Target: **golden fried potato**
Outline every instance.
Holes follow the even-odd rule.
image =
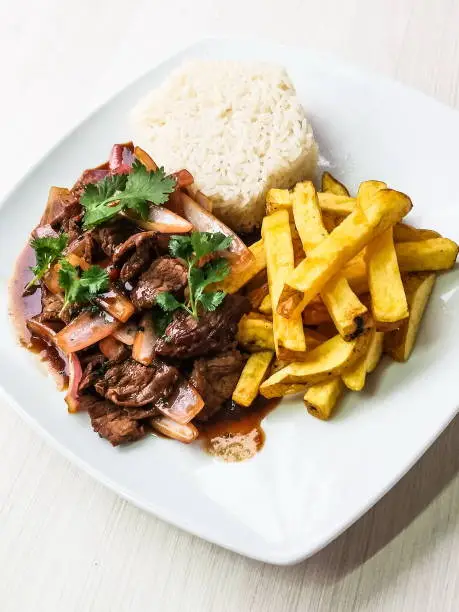
[[[384,334],[373,329],[369,332],[370,336],[369,341],[365,355],[343,372],[342,379],[347,388],[354,391],[359,391],[363,389],[365,384],[366,375],[374,370],[378,363],[382,355]]]
[[[304,402],[309,414],[322,420],[328,420],[332,414],[338,400],[343,393],[344,385],[340,377],[336,377],[329,380],[310,386],[307,390],[304,396]]]
[[[301,312],[294,317],[287,319],[281,316],[277,311],[278,300],[287,275],[294,269],[294,256],[288,212],[284,210],[280,210],[263,219],[262,228],[262,234],[265,248],[270,295],[273,311],[273,330],[276,353],[279,359],[284,351],[302,352],[306,351],[306,347],[301,316]]]
[[[345,186],[340,182],[329,172],[325,171],[322,175],[321,184],[321,188],[322,192],[329,192],[339,196],[344,196],[348,197],[350,196],[349,192]]]
[[[372,198],[371,205],[363,211],[360,207],[351,214],[326,238],[316,247],[309,252],[307,258],[286,276],[286,282],[279,299],[277,310],[284,317],[297,316],[304,308],[323,288],[330,279],[340,272],[341,268],[354,257],[370,242],[384,231],[399,221],[409,212],[412,206],[411,201],[406,195],[393,190],[384,189],[377,192]]]
[[[394,360],[403,362],[407,361],[413,349],[422,318],[434,285],[436,277],[435,273],[418,273],[407,275],[404,279],[404,284],[410,312],[409,318],[403,322],[399,329],[390,332],[385,334],[384,343],[384,349],[387,354],[391,356]]]
[[[259,241],[252,244],[249,249],[254,257],[248,266],[237,272],[237,274],[230,273],[222,282],[214,284],[213,288],[222,290],[228,293],[235,293],[242,287],[252,279],[261,271],[266,267],[266,262],[264,246],[262,240]]]
[[[258,394],[259,387],[265,377],[274,355],[273,351],[262,351],[251,355],[245,365],[232,396],[232,400],[241,406],[248,407],[252,404]]]
[[[367,247],[366,254],[367,259],[368,281],[371,298],[372,312],[376,328],[381,331],[386,331],[399,327],[401,321],[408,317],[408,306],[398,264],[393,238],[392,227],[376,237]]]
[[[345,217],[353,212],[356,207],[356,199],[351,197],[336,195],[332,193],[326,193],[318,192],[318,201],[321,209],[324,213],[336,215],[338,217]]]
[[[447,270],[453,267],[457,257],[459,246],[454,242],[446,238],[434,238],[421,241],[400,243],[395,246],[399,267],[402,272],[429,271],[436,271]]]
[[[242,317],[239,323],[238,328],[237,339],[240,345],[247,351],[252,352],[267,350],[274,350],[274,345],[273,326],[272,322],[254,313],[251,313]]]
[[[265,398],[269,399],[279,397],[284,397],[289,395],[293,395],[299,393],[304,393],[308,387],[308,386],[304,384],[286,383],[284,384],[279,384],[265,389],[262,394]]]
[[[260,305],[259,306],[259,310],[262,314],[267,315],[272,315],[272,308],[271,297],[268,293],[263,299]]]
[[[291,197],[290,193],[288,189],[280,189],[272,188],[268,190],[266,198],[266,214],[270,215],[280,210],[286,210],[291,211],[292,206]]]
[[[365,329],[369,318],[367,309],[359,300],[350,287],[348,281],[339,273],[325,285],[321,292],[321,297],[326,308],[341,335],[346,339],[350,339],[362,333]],[[328,237],[328,233],[323,223],[317,196],[312,181],[297,184],[293,194],[293,215],[305,252],[308,253]],[[327,320],[322,318],[316,321],[306,318],[303,311],[303,320],[304,324],[317,324]]]
[[[246,294],[251,304],[252,309],[257,310],[259,309],[265,298],[269,297],[269,287],[267,281],[261,285],[253,289]]]
[[[368,333],[354,340],[347,343],[339,334],[306,354],[307,356],[304,361],[291,363],[268,378],[260,387],[260,392],[263,396],[267,392],[274,393],[277,385],[289,383],[312,384],[321,382],[331,376],[339,375],[362,355],[366,348],[368,341]]]
[[[427,229],[420,229],[416,228],[404,223],[399,223],[394,226],[393,231],[393,238],[395,243],[404,242],[412,242],[421,241],[434,238],[441,238],[441,235],[437,232],[433,230]]]

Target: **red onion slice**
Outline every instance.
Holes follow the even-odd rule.
[[[165,415],[180,424],[187,424],[201,411],[204,406],[204,401],[194,387],[185,380],[181,380],[172,395],[164,402],[158,404],[158,409]]]
[[[83,311],[56,335],[56,343],[58,347],[68,354],[79,351],[98,342],[104,338],[112,334],[120,326],[120,322],[109,315],[101,313],[94,314],[88,311]]]
[[[153,429],[168,437],[184,443],[191,443],[197,438],[199,433],[196,427],[192,423],[184,424],[180,424],[166,416],[151,418],[150,422]]]

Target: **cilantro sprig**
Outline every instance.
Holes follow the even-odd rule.
[[[169,251],[172,256],[184,259],[188,267],[188,300],[184,303],[179,301],[169,292],[161,292],[156,299],[156,304],[161,310],[161,316],[155,317],[157,331],[166,329],[165,323],[171,321],[173,312],[182,309],[198,320],[200,310],[209,311],[214,311],[221,305],[226,295],[225,291],[206,291],[209,285],[223,280],[230,273],[230,266],[226,258],[220,257],[213,258],[200,266],[201,261],[208,256],[226,250],[231,244],[232,238],[221,233],[199,232],[193,232],[190,236],[178,235],[172,236],[169,243]]]
[[[141,162],[135,161],[129,174],[121,174],[109,175],[97,183],[87,185],[80,201],[85,211],[83,221],[84,229],[89,229],[108,221],[126,209],[131,209],[143,219],[148,219],[149,204],[161,205],[167,202],[169,195],[175,190],[176,182],[174,178],[165,174],[164,168],[149,172]]]
[[[38,285],[39,280],[43,277],[53,264],[59,260],[68,243],[68,237],[66,233],[62,233],[56,237],[46,236],[32,239],[29,244],[35,251],[36,261],[36,265],[30,268],[35,276],[32,279],[26,286],[24,292],[27,293],[34,287]]]
[[[59,284],[64,291],[64,304],[62,310],[64,310],[71,304],[80,304],[90,302],[99,294],[105,292],[109,287],[109,276],[106,270],[96,265],[94,265],[83,271],[78,267],[73,266],[68,260],[62,259],[60,263],[59,276]]]

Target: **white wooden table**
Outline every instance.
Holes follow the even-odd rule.
[[[0,403],[0,612],[144,611],[237,612],[356,611],[411,612],[459,610],[459,477],[459,423],[457,419],[404,479],[379,504],[324,551],[299,566],[278,568],[248,560],[194,538],[132,507],[72,466],[18,418],[8,405]],[[2,196],[57,139],[118,88],[178,48],[204,36],[256,36],[329,50],[349,60],[398,79],[459,108],[459,0],[182,0],[131,2],[116,0],[17,0],[0,3],[1,110],[0,189]]]

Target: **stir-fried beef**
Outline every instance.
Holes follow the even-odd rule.
[[[145,271],[152,262],[156,254],[156,242],[157,232],[146,231],[134,234],[116,248],[113,258],[113,264],[119,268],[121,265],[120,275],[120,279],[124,282],[137,278],[141,273]]]
[[[116,247],[124,242],[133,234],[139,232],[135,225],[126,219],[118,218],[98,227],[93,230],[93,235],[95,239],[99,244],[101,249],[108,257],[112,257],[115,253]]]
[[[79,392],[87,389],[93,386],[96,382],[103,374],[102,369],[103,364],[106,362],[106,358],[101,353],[97,353],[89,356],[84,365],[82,377],[78,387]]]
[[[155,346],[155,352],[161,356],[183,359],[209,355],[226,350],[234,344],[238,323],[241,317],[250,310],[250,303],[248,299],[242,296],[234,295],[228,295],[225,299],[222,306],[215,311],[202,313],[198,320],[183,311],[176,311],[173,320],[166,329],[165,335],[157,340]]]
[[[197,359],[194,363],[192,372],[190,378],[190,382],[194,386],[205,402],[205,406],[198,415],[197,420],[204,421],[211,417],[221,406],[226,400],[230,399],[244,366],[245,360],[242,354],[237,350],[230,350],[211,358],[203,358]]]
[[[164,292],[170,292],[177,296],[181,295],[187,283],[187,270],[184,264],[180,260],[167,257],[161,257],[153,262],[150,266],[147,271],[142,274],[135,288],[131,293],[131,299],[137,309],[144,309],[151,308],[155,303],[158,294]]]
[[[81,212],[81,206],[78,199],[73,193],[66,189],[53,187],[50,191],[48,202],[44,213],[41,220],[40,225],[50,225],[55,229],[61,229],[63,225],[68,224],[68,219],[78,216]]]
[[[145,366],[130,358],[123,362],[109,365],[102,378],[96,383],[95,388],[99,394],[119,405],[137,407],[150,403],[155,403],[169,396],[179,376],[178,369],[159,360],[154,360],[151,366]]]
[[[61,296],[56,295],[49,291],[42,282],[41,289],[41,297],[42,311],[36,318],[41,322],[54,322],[59,321],[67,323],[70,321],[71,315],[70,309],[62,310],[64,302]]]
[[[104,163],[104,166],[98,168],[90,169],[85,170],[71,190],[75,197],[80,198],[84,191],[86,186],[91,183],[96,183],[105,178],[109,174],[108,165]]]
[[[95,397],[91,395],[82,395],[80,401],[80,408],[88,411],[93,429],[102,437],[107,439],[113,446],[138,440],[146,435],[146,429],[144,425],[133,417],[124,409],[107,400]]]

